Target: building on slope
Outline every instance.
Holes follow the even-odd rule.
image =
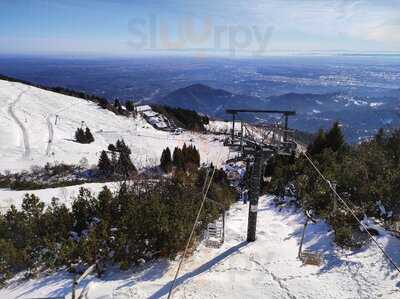
[[[171,131],[173,129],[170,125],[170,121],[163,115],[154,111],[153,110],[149,105],[139,105],[141,106],[136,106],[136,112],[140,114],[145,120],[155,128],[159,130]]]

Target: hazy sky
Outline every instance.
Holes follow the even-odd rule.
[[[164,53],[179,52],[200,55],[216,54],[221,55],[268,55],[278,52],[344,51],[365,52],[400,51],[400,1],[395,0],[190,0],[13,0],[0,2],[0,53],[15,54],[84,54],[129,55],[158,52]]]

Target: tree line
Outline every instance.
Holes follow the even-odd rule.
[[[73,264],[78,264],[85,268],[99,260],[103,260],[105,264],[117,265],[122,269],[127,269],[133,265],[159,257],[174,257],[179,251],[183,250],[201,201],[201,196],[206,170],[202,169],[191,173],[181,173],[175,176],[148,181],[144,180],[133,180],[130,184],[122,183],[118,191],[113,193],[106,187],[96,196],[82,187],[69,208],[55,197],[47,208],[42,201],[34,195],[25,195],[20,210],[13,206],[4,214],[0,214],[0,282],[4,282],[19,271],[26,271],[26,276],[30,277],[41,271],[57,269],[61,267],[69,267]],[[234,190],[230,187],[223,171],[218,170],[210,190],[208,197],[228,207],[234,199]],[[207,202],[200,219],[201,225],[196,228],[196,241],[200,236],[202,231],[208,223],[220,216],[217,206]]]
[[[365,216],[372,216],[382,220],[388,227],[394,221],[400,219],[400,129],[389,133],[382,130],[374,137],[359,144],[350,146],[344,140],[340,125],[336,122],[329,131],[320,130],[314,141],[307,149],[307,153],[321,171],[336,187],[337,192],[352,208],[361,220]],[[339,202],[336,209],[335,200],[329,187],[316,172],[303,155],[297,157],[274,157],[270,162],[266,170],[266,175],[273,178],[266,190],[281,196],[289,193],[296,198],[304,209],[313,211],[315,215],[327,221],[332,227],[335,232],[335,242],[346,247],[361,246],[362,242],[358,240],[355,232],[360,229],[358,223]]]
[[[87,100],[95,103],[102,108],[109,110],[117,114],[128,116],[132,112],[134,112],[134,106],[133,102],[129,100],[125,102],[126,109],[127,111],[123,110],[121,105],[116,104],[117,100],[119,104],[119,100],[117,98],[114,102],[114,104],[106,98],[96,95],[81,91],[77,91],[72,89],[61,87],[60,86],[52,87],[42,85],[23,80],[21,80],[7,76],[1,75],[0,73],[0,80],[3,80],[11,82],[16,82],[35,87],[45,90],[65,95]]]
[[[167,106],[153,105],[152,109],[157,112],[164,115],[175,122],[179,126],[188,130],[194,131],[198,131],[202,132],[205,131],[205,125],[209,124],[209,119],[206,115],[201,115],[195,111],[181,108],[175,108]]]
[[[171,172],[174,168],[179,171],[188,171],[197,169],[200,165],[200,154],[196,147],[192,145],[187,146],[185,142],[182,148],[176,147],[175,148],[172,155],[170,150],[168,147],[163,150],[160,161],[160,166],[163,171],[167,173]]]

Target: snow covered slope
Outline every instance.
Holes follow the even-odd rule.
[[[18,191],[6,189],[0,189],[0,212],[5,213],[13,204],[18,210],[21,207],[23,200],[25,194],[33,194],[39,197],[42,202],[47,206],[51,204],[53,198],[59,198],[60,203],[64,203],[67,207],[70,207],[73,201],[79,193],[79,189],[82,188],[88,189],[93,195],[97,195],[106,185],[110,190],[115,191],[119,190],[120,184],[117,182],[109,182],[107,183],[89,183],[78,185],[63,187],[53,188],[34,190],[26,190]]]
[[[203,162],[212,161],[216,164],[219,156],[227,156],[228,150],[212,136],[185,132],[180,135],[173,135],[167,132],[158,131],[141,118],[135,119],[118,116],[107,110],[102,109],[94,103],[85,100],[59,94],[18,83],[14,83],[0,80],[0,171],[28,169],[33,165],[43,165],[47,162],[55,162],[77,163],[84,157],[88,159],[90,164],[97,163],[99,152],[118,139],[123,138],[128,146],[132,148],[132,157],[136,166],[140,168],[146,166],[158,164],[162,150],[166,147],[182,146],[184,142],[194,144],[200,151]],[[95,142],[90,144],[80,144],[73,141],[75,130],[82,125],[82,122],[90,128],[95,138]],[[56,115],[59,116],[56,124]]]
[[[272,205],[272,197],[264,197],[260,198],[257,241],[249,244],[245,242],[248,206],[238,203],[233,206],[227,218],[226,242],[220,249],[213,249],[202,246],[186,261],[177,282],[177,286],[173,298],[334,298],[348,299],[353,298],[381,298],[390,299],[399,298],[400,290],[400,277],[386,262],[379,251],[372,244],[358,251],[351,252],[337,250],[332,241],[332,233],[324,223],[310,224],[306,234],[304,248],[319,251],[323,254],[324,262],[322,266],[305,266],[296,258],[304,220],[301,214],[289,209],[279,210]],[[85,279],[80,287],[79,292],[84,288],[85,298],[166,298],[178,263],[160,260],[132,271],[109,270],[103,279],[92,277]],[[62,271],[52,275],[24,282],[14,283],[0,291],[0,298],[31,298],[65,296],[70,299],[71,276]],[[387,233],[377,238],[385,247],[388,252],[400,263],[400,256],[396,248],[400,247],[400,241]]]

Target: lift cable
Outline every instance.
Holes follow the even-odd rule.
[[[362,223],[355,213],[349,206],[346,202],[337,192],[331,183],[322,173],[317,167],[310,157],[308,156],[306,152],[302,152],[302,153],[306,158],[315,170],[328,185],[329,187],[336,196],[352,215],[356,220],[363,228],[366,231],[370,238],[376,245],[383,254],[399,273],[400,273],[400,269],[389,255],[382,246],[374,237],[369,231],[367,227]]]
[[[217,166],[215,165],[212,171],[208,184],[207,185],[207,180],[209,175],[209,171],[208,169],[207,173],[203,187],[203,196],[201,204],[199,209],[188,240],[183,254],[181,257],[178,267],[171,285],[168,296],[167,298],[170,299],[172,297],[172,293],[181,268],[184,262],[185,257],[186,255],[195,231],[197,225],[199,221],[201,213],[203,209],[205,202],[207,199],[207,195],[211,186],[216,170]]]

